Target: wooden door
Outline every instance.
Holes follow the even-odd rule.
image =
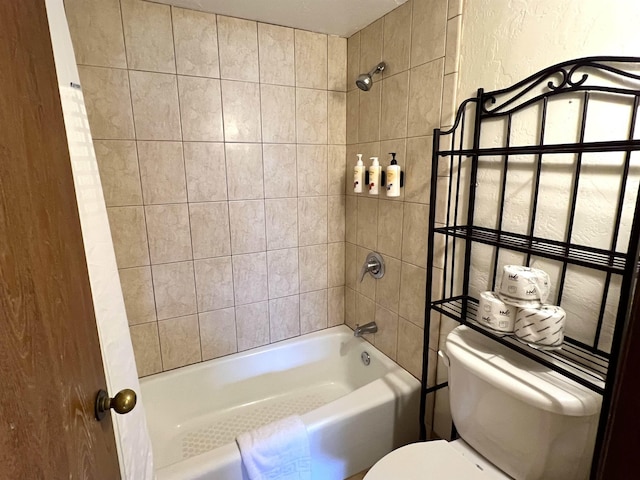
[[[0,479],[60,479],[64,478],[113,479],[120,478],[113,428],[109,415],[100,423],[94,419],[93,404],[97,391],[106,386],[84,252],[74,187],[44,0],[0,1]]]

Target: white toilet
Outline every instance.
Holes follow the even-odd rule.
[[[449,363],[449,389],[451,413],[461,439],[450,442],[436,441],[411,444],[393,451],[377,462],[365,476],[365,480],[480,480],[513,478],[517,480],[556,480],[588,479],[601,404],[600,395],[464,326],[453,329],[446,339],[446,359]]]

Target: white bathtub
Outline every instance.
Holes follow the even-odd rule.
[[[158,480],[210,479],[215,480],[239,480],[248,478],[242,467],[239,451],[234,440],[237,434],[292,414],[301,414],[309,435],[314,480],[342,480],[369,467],[390,451],[418,438],[419,382],[369,343],[355,337],[348,327],[340,326],[259,348],[142,379],[141,386],[152,442]],[[366,367],[360,358],[365,350],[370,356],[371,364]]]

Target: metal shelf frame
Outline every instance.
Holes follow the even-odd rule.
[[[489,92],[479,89],[476,96],[461,103],[452,127],[447,130],[435,129],[433,137],[427,266],[421,407],[420,411],[421,439],[426,439],[425,414],[428,396],[447,384],[428,387],[429,335],[432,312],[444,315],[479,332],[588,388],[603,395],[603,400],[594,458],[599,456],[611,401],[622,337],[631,309],[633,289],[638,271],[640,235],[640,185],[632,182],[633,152],[640,150],[640,138],[636,138],[636,118],[640,103],[640,57],[601,56],[572,60],[551,66],[507,88]],[[526,254],[526,266],[535,258],[549,259],[560,265],[556,304],[562,305],[568,267],[573,265],[603,273],[604,282],[597,323],[593,337],[587,341],[566,336],[561,350],[542,351],[524,344],[514,337],[489,330],[475,321],[478,301],[470,295],[470,275],[474,244],[490,245],[493,252],[490,279],[495,290],[501,249]],[[617,200],[610,205],[614,224],[609,249],[578,243],[573,238],[575,215],[583,167],[583,155],[589,154],[591,161],[598,152],[619,152],[623,159]],[[545,214],[538,207],[543,162],[557,154],[571,154],[573,159],[571,179],[566,187],[569,194],[564,240],[548,239],[535,235],[536,225]],[[518,159],[521,170],[528,160],[533,177],[529,218],[520,233],[503,230],[509,162]],[[627,137],[594,142],[585,141],[585,132],[592,99],[625,105],[629,112]],[[492,228],[474,223],[480,161],[489,157],[500,170],[496,225]],[[574,143],[545,143],[545,129],[553,112],[549,104],[564,98],[578,100],[578,140]],[[511,145],[514,116],[529,109],[529,117],[539,122],[529,127],[540,134],[536,145]],[[503,145],[485,148],[482,135],[489,123],[498,121],[505,125]],[[615,318],[610,346],[601,347],[603,326],[607,318]],[[618,309],[613,313],[607,297],[614,280],[619,287]],[[632,224],[621,233],[623,210],[632,212]],[[442,277],[442,294],[432,292],[436,274]],[[448,180],[445,188],[439,185],[438,176],[447,171]],[[625,203],[628,194],[636,197],[634,204]],[[437,248],[444,258],[435,258]]]

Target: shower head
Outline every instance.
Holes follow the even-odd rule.
[[[382,72],[385,69],[386,65],[384,62],[381,62],[377,65],[368,73],[359,75],[356,80],[356,84],[361,90],[365,91],[369,91],[372,85],[373,81],[372,77],[374,74]]]

